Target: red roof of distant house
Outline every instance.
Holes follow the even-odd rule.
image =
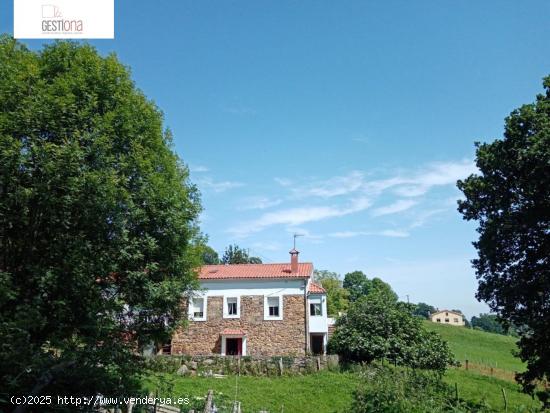
[[[307,278],[311,276],[313,271],[313,263],[298,263],[298,272],[291,272],[290,263],[282,263],[280,264],[241,264],[219,265],[206,265],[200,268],[199,280],[234,279],[253,279],[294,278]]]
[[[326,291],[321,285],[314,282],[311,282],[308,287],[308,292],[311,293],[326,293]]]
[[[242,336],[246,335],[246,332],[244,330],[237,328],[225,328],[221,333],[221,335],[242,335]]]

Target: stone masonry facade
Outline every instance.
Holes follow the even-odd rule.
[[[200,355],[221,354],[221,332],[227,328],[238,328],[246,332],[247,346],[246,355],[255,356],[271,356],[280,355],[297,356],[305,354],[306,341],[305,324],[305,299],[303,295],[283,295],[283,320],[264,320],[264,296],[260,295],[241,296],[240,318],[234,319],[223,318],[223,296],[209,296],[207,302],[207,321],[189,321],[188,326],[178,330],[172,338],[171,348],[172,354]]]

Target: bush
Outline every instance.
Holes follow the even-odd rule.
[[[424,330],[421,319],[412,315],[411,308],[408,304],[388,301],[383,295],[370,294],[353,304],[347,314],[338,319],[336,323],[336,329],[329,343],[329,351],[339,354],[345,361],[364,362],[370,363],[375,360],[387,360],[397,365],[405,365],[415,368],[430,369],[444,372],[447,366],[456,363],[446,342],[436,333]]]
[[[485,413],[494,412],[489,407],[479,404],[472,404],[456,398],[453,389],[444,383],[438,375],[428,371],[414,370],[407,370],[377,365],[371,365],[363,370],[361,374],[362,382],[354,393],[354,400],[351,410],[355,413],[375,412],[380,413],[413,413],[472,412]]]

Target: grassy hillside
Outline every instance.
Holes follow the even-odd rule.
[[[517,358],[513,356],[513,352],[517,349],[516,338],[465,328],[438,324],[426,321],[425,328],[438,333],[447,341],[456,358],[461,362],[462,367],[448,370],[444,380],[453,385],[457,384],[462,397],[477,401],[484,401],[494,409],[504,409],[502,389],[504,389],[508,399],[510,411],[524,407],[530,408],[539,406],[538,401],[533,401],[531,397],[521,392],[519,386],[514,381],[515,372],[524,370],[524,364]],[[465,359],[469,360],[469,371],[465,370]]]
[[[513,356],[513,352],[517,349],[516,343],[517,339],[509,336],[505,336],[461,327],[449,326],[426,321],[424,326],[429,330],[438,332],[450,345],[451,349],[459,361],[464,364],[465,360],[469,360],[471,364],[483,365],[494,368],[511,372],[520,371],[524,369],[523,363],[517,358]]]

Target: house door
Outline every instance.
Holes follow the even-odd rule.
[[[242,355],[242,338],[226,338],[226,355]]]
[[[310,339],[311,350],[313,354],[324,354],[324,335],[320,334],[311,334]]]

